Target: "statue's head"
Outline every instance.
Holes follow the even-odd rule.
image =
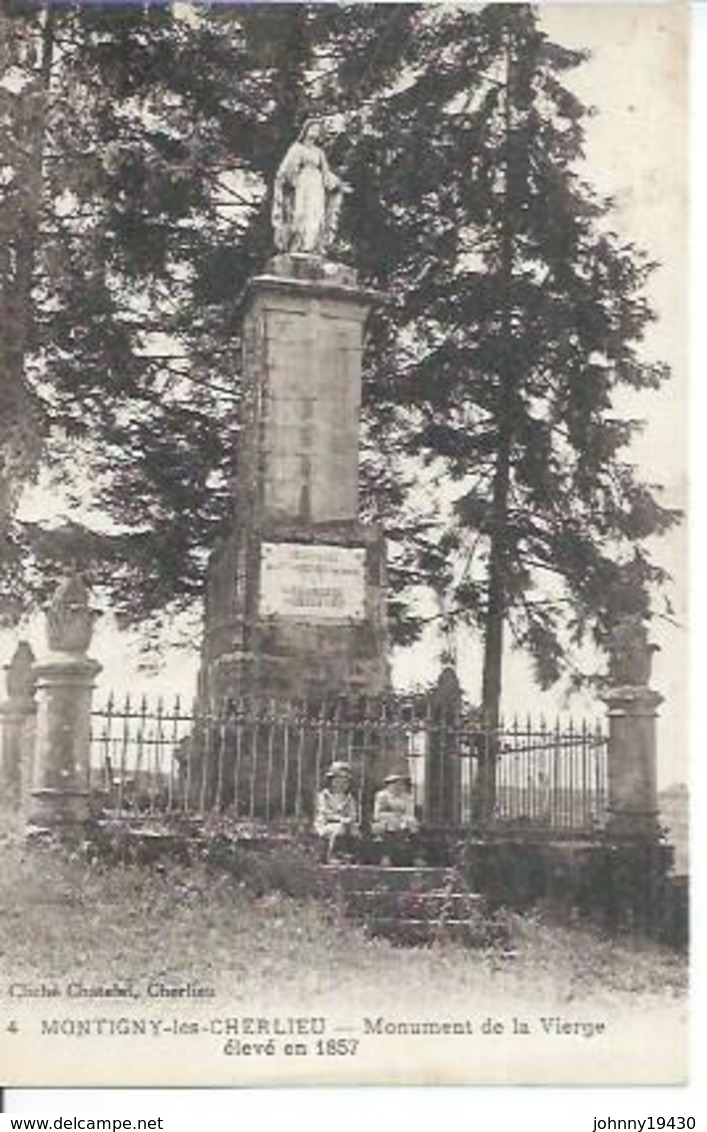
[[[315,145],[320,143],[322,139],[321,136],[322,132],[321,128],[321,124],[318,119],[311,118],[304,121],[300,129],[298,136],[298,140],[305,144]]]

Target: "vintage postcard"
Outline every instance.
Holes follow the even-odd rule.
[[[4,4],[0,13],[1,657],[6,669],[0,716],[0,1078],[5,1086],[147,1086],[383,1084],[675,1084],[687,1080],[688,960],[687,756],[685,735],[686,9],[680,4],[207,4],[167,3]]]

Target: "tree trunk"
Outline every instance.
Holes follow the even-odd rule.
[[[498,730],[502,687],[504,630],[507,608],[508,511],[514,414],[513,398],[515,383],[512,337],[513,333],[512,296],[514,243],[514,194],[509,183],[511,174],[512,110],[513,55],[508,42],[506,57],[506,87],[504,103],[504,124],[506,151],[501,239],[500,275],[502,300],[500,326],[498,402],[496,410],[497,452],[493,484],[486,614],[484,628],[484,648],[481,704],[484,724],[487,734],[480,760],[479,810],[482,821],[492,817],[496,800],[496,769],[499,746]]]
[[[284,144],[288,144],[293,140],[298,127],[303,124],[300,120],[303,110],[306,72],[310,57],[311,46],[309,40],[307,11],[304,5],[289,5],[278,14],[283,24],[277,31],[281,36],[282,51],[278,57],[277,100],[276,119]]]
[[[507,530],[512,432],[512,416],[507,398],[511,382],[504,377],[500,382],[499,399],[499,445],[493,484],[492,515],[488,572],[487,605],[484,628],[484,649],[482,683],[482,716],[487,735],[480,762],[479,807],[482,820],[490,818],[494,811],[496,798],[496,768],[499,744],[497,730],[499,725],[502,688],[504,631],[507,599]]]

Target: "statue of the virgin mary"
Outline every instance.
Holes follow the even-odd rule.
[[[323,256],[334,241],[343,192],[347,191],[347,186],[330,170],[325,153],[319,145],[320,129],[314,120],[304,124],[297,139],[289,148],[277,172],[274,188],[272,219],[275,246],[278,252]]]

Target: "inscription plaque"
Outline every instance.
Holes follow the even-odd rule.
[[[263,543],[261,547],[261,567],[259,611],[261,616],[280,615],[310,622],[337,622],[360,621],[365,618],[365,550],[361,548],[290,543]]]

